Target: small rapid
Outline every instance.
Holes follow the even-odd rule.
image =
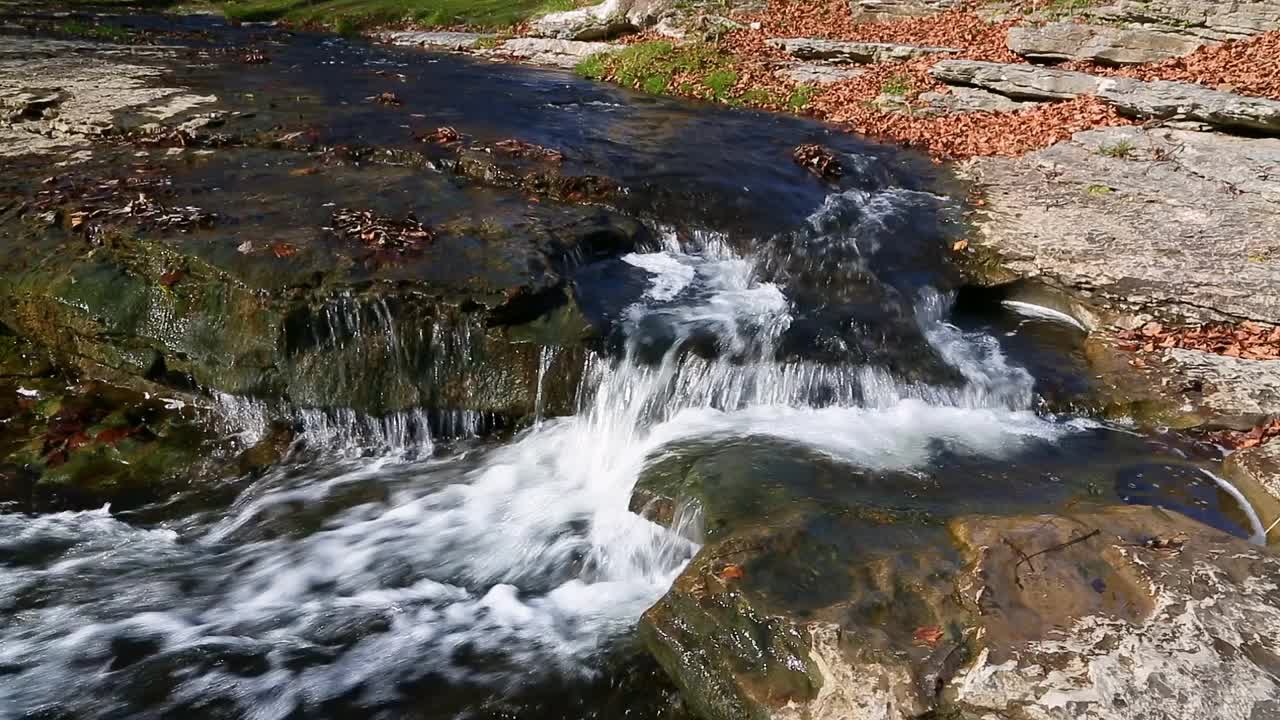
[[[135,697],[164,678],[165,693],[145,711],[157,715],[224,702],[246,718],[282,718],[344,698],[368,707],[392,706],[404,687],[425,679],[510,692],[547,677],[589,677],[599,672],[601,655],[628,636],[640,614],[659,598],[699,547],[696,516],[673,528],[663,528],[628,511],[632,489],[645,466],[681,440],[764,436],[802,445],[862,468],[908,470],[925,466],[940,448],[1000,458],[1026,442],[1051,441],[1072,428],[1032,413],[1031,375],[1007,363],[990,337],[963,333],[945,323],[946,297],[926,289],[915,302],[917,318],[929,342],[965,379],[958,387],[903,384],[881,369],[777,359],[780,340],[792,322],[792,306],[782,286],[762,279],[756,262],[703,233],[684,248],[669,239],[663,249],[622,258],[649,275],[649,288],[626,312],[622,358],[590,357],[573,417],[541,419],[506,445],[439,451],[422,412],[367,419],[349,411],[303,411],[297,463],[272,471],[244,490],[224,516],[204,518],[180,529],[135,527],[103,510],[32,517],[0,514],[0,548],[7,559],[0,588],[11,621],[0,635],[0,707],[17,716],[54,706],[83,718],[143,712]],[[253,402],[227,396],[222,410],[257,439],[270,412]],[[711,355],[687,352],[694,343],[715,347]]]
[[[955,202],[926,188],[915,160],[802,120],[635,97],[560,75],[371,49],[342,39],[295,39],[272,47],[273,61],[249,73],[234,63],[234,94],[267,124],[304,111],[334,146],[407,144],[410,129],[452,124],[563,148],[566,166],[617,180],[617,210],[653,231],[605,258],[573,246],[553,265],[513,247],[595,227],[582,208],[433,175],[428,186],[410,169],[366,197],[401,215],[422,196],[475,219],[509,209],[515,226],[544,215],[557,221],[491,244],[470,229],[455,236],[459,266],[383,253],[388,275],[357,274],[330,295],[309,296],[280,325],[279,354],[261,369],[270,398],[211,393],[219,432],[245,449],[270,442],[278,425],[290,428],[283,460],[249,473],[230,464],[217,479],[198,478],[161,510],[0,513],[0,718],[466,718],[659,717],[628,706],[612,713],[582,688],[614,692],[645,659],[635,640],[637,622],[664,595],[710,536],[693,501],[664,524],[632,511],[636,487],[653,469],[690,448],[759,446],[799,466],[819,461],[837,469],[821,500],[837,505],[865,473],[884,473],[858,500],[913,511],[930,501],[978,511],[1019,492],[1019,512],[1077,495],[1160,496],[1149,476],[1124,471],[1163,453],[1136,435],[1117,451],[1110,427],[1045,412],[1033,374],[1012,357],[995,332],[954,323],[955,272],[946,257],[944,225],[956,219]],[[420,292],[376,293],[428,273],[446,287],[472,267],[523,282],[534,259],[537,282],[572,288],[579,306],[599,306],[598,344],[571,347],[515,339],[520,354],[480,356],[489,330],[482,315]],[[286,184],[330,172],[345,183],[307,207],[308,223],[324,223],[359,180],[350,168],[289,172],[272,157],[251,175],[208,173],[223,188]],[[839,187],[826,187],[789,161],[792,147],[817,140],[838,147],[847,171]],[[239,235],[190,243],[244,263]],[[414,126],[386,120],[393,108],[368,101],[393,86]],[[752,465],[730,469],[741,486],[789,481]],[[263,275],[308,256],[274,251],[253,259]],[[1189,515],[1211,505],[1212,482],[1178,497]],[[1015,304],[1028,323],[1066,316]],[[287,292],[323,283],[295,268]],[[552,376],[569,362],[574,380],[556,388]],[[499,413],[461,409],[478,396]],[[501,402],[526,390],[528,403]]]

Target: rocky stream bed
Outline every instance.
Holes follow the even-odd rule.
[[[1136,367],[1114,329],[1180,319],[1280,322],[1274,288],[1275,140],[1152,126],[1094,130],[1022,159],[990,158],[951,167],[805,119],[632,93],[556,71],[193,16],[98,17],[132,38],[124,45],[49,32],[59,14],[4,5],[0,27],[0,717],[854,719],[1280,718],[1280,561],[1274,553],[1276,443],[1227,457],[1206,431],[1249,427],[1277,412],[1276,363],[1170,348]]]

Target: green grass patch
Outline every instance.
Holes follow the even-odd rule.
[[[1121,140],[1111,144],[1101,145],[1098,150],[1099,154],[1108,157],[1120,159],[1130,159],[1134,157],[1136,153],[1136,148],[1134,144],[1127,140]]]
[[[901,75],[893,75],[884,82],[881,87],[881,94],[900,97],[905,96],[911,91],[911,83],[908,77]]]
[[[108,25],[90,23],[72,20],[57,23],[50,28],[52,32],[56,34],[119,43],[127,42],[132,37],[132,33],[125,29]]]
[[[576,7],[576,0],[226,0],[222,9],[229,19],[244,21],[283,20],[302,25],[319,26],[341,31],[352,32],[382,24],[408,22],[428,26],[466,25],[489,28],[506,28],[537,15]]]
[[[678,45],[665,41],[632,44],[620,52],[592,56],[580,62],[576,69],[581,76],[598,80],[612,80],[624,86],[655,94],[686,94],[725,102],[733,97],[738,76],[731,66],[729,58],[712,45],[697,43]]]
[[[1091,196],[1103,196],[1111,194],[1113,190],[1110,186],[1094,184],[1088,186],[1086,189],[1087,194]]]
[[[817,88],[812,85],[800,85],[794,88],[787,101],[787,107],[793,112],[801,112],[805,110],[816,94]]]

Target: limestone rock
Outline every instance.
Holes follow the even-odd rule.
[[[850,8],[855,18],[862,20],[891,20],[906,17],[914,17],[928,15],[959,7],[963,4],[962,0],[850,0]]]
[[[841,67],[817,63],[794,63],[780,68],[775,72],[778,76],[797,84],[826,85],[856,77],[861,74],[861,70],[855,68]]]
[[[403,31],[386,33],[381,37],[384,41],[397,45],[415,46],[442,49],[454,51],[466,51],[475,48],[479,42],[496,37],[491,34],[440,31],[424,32]]]
[[[1280,650],[1280,604],[1274,592],[1280,557],[1194,521],[1153,508],[1118,506],[1070,515],[961,516],[948,523],[954,549],[943,546],[888,550],[863,533],[846,571],[831,570],[802,588],[762,586],[785,581],[785,565],[818,550],[803,523],[773,517],[770,530],[720,537],[695,557],[665,597],[641,619],[641,637],[680,687],[690,708],[707,720],[754,718],[769,720],[899,720],[918,716],[1043,718],[1047,720],[1131,720],[1131,708],[1144,707],[1169,720],[1264,718],[1280,706],[1280,688],[1270,659]]]
[[[943,690],[945,700],[962,712],[1057,720],[1129,720],[1135,713],[1172,720],[1250,720],[1280,713],[1280,684],[1275,673],[1276,652],[1280,650],[1280,606],[1275,595],[1280,557],[1186,519],[1147,508],[1118,508],[1088,515],[964,519],[951,526],[973,561],[967,576],[957,582],[959,593],[978,616],[977,655]],[[1030,563],[1019,557],[1040,552]]]
[[[949,59],[938,62],[930,71],[931,76],[945,83],[979,87],[1017,99],[1067,99],[1092,93],[1129,115],[1149,119],[1199,121],[1223,128],[1280,135],[1280,101],[1225,92],[1190,83],[1163,81],[1146,82],[1127,78],[1105,78],[1078,72],[1052,69],[1026,64],[1008,64]]]
[[[929,91],[920,95],[919,99],[928,104],[930,108],[938,112],[947,113],[980,112],[1009,112],[1034,107],[1040,103],[1032,101],[1020,101],[978,88],[957,86],[946,92]]]
[[[1220,41],[1246,38],[1263,32],[1280,29],[1280,0],[1232,0],[1228,2],[1207,2],[1203,0],[1120,0],[1084,9],[1086,16],[1108,23],[1118,23],[1196,38]]]
[[[656,24],[672,4],[669,0],[606,0],[599,4],[577,9],[548,14],[533,21],[530,27],[531,34],[539,37],[581,41],[595,41],[606,40]]]
[[[595,54],[613,52],[621,49],[616,45],[603,42],[588,42],[540,38],[516,38],[504,42],[494,52],[534,64],[571,69],[583,60]]]
[[[1268,545],[1280,544],[1280,533],[1274,526],[1280,518],[1280,443],[1273,441],[1257,447],[1239,450],[1229,455],[1224,464],[1224,472],[1235,486],[1245,495],[1259,515],[1264,528],[1269,530]]]
[[[960,52],[951,48],[906,45],[900,44],[838,41],[815,38],[774,38],[767,41],[769,45],[778,48],[799,59],[837,63],[867,64],[885,62],[901,61],[924,56]]]
[[[977,221],[976,247],[994,252],[1008,269],[1021,276],[1041,276],[1121,312],[1148,312],[1165,319],[1196,321],[1246,318],[1280,324],[1280,268],[1273,259],[1280,255],[1280,226],[1274,221],[1280,197],[1280,180],[1271,169],[1280,166],[1280,139],[1249,139],[1212,133],[1130,127],[1097,129],[1076,134],[1072,139],[1019,159],[985,158],[970,162],[963,171],[983,188],[987,203]]]
[[[996,63],[979,61],[948,59],[939,62],[930,69],[930,76],[945,83],[980,87],[1016,99],[1048,100],[1067,99],[1096,92],[1101,78],[1084,73],[1046,68],[1033,65]]]
[[[1041,25],[1018,25],[1010,28],[1008,34],[1008,47],[1016,54],[1036,60],[1086,60],[1115,65],[1148,63],[1189,54],[1204,44],[1203,40],[1160,31],[1068,22]]]
[[[150,61],[149,55],[163,55],[168,51],[157,49],[126,57],[118,46],[54,41],[21,37],[0,37],[0,157],[33,153],[54,153],[85,145],[89,139],[116,129],[125,129],[144,122],[177,119],[216,100],[213,96],[200,95],[184,88],[164,86],[160,80],[166,73],[164,67]]]
[[[1280,101],[1242,95],[1216,90],[1195,84],[1167,81],[1142,82],[1123,78],[1102,80],[1098,87],[1098,96],[1127,114],[1145,118],[1202,121],[1218,127],[1262,132],[1280,135]]]
[[[1203,383],[1206,388],[1204,401],[1225,415],[1244,416],[1267,416],[1280,414],[1280,361],[1235,358],[1190,349],[1172,349],[1167,351],[1168,359],[1186,375]]]

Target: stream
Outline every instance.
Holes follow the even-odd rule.
[[[666,718],[685,717],[671,685],[636,638],[636,625],[717,529],[689,502],[663,522],[638,512],[632,492],[674,462],[712,465],[732,481],[708,487],[737,519],[787,523],[782,509],[881,506],[945,517],[965,512],[1046,511],[1080,502],[1166,506],[1246,538],[1258,532],[1257,521],[1213,480],[1213,449],[1174,433],[1142,433],[1080,413],[1092,389],[1079,327],[1061,313],[1025,303],[969,301],[948,248],[963,232],[963,188],[926,159],[806,120],[634,94],[555,72],[192,18],[124,17],[122,27],[171,30],[170,78],[215,96],[249,128],[306,128],[322,145],[417,150],[415,135],[448,125],[486,145],[512,137],[563,153],[561,172],[605,176],[621,188],[602,203],[539,200],[524,188],[460,180],[437,163],[341,162],[311,174],[317,155],[271,148],[233,147],[204,152],[107,148],[88,165],[105,170],[144,160],[172,177],[172,193],[223,218],[212,230],[156,238],[269,294],[279,288],[337,288],[279,323],[290,360],[272,365],[279,378],[253,386],[220,367],[198,391],[211,422],[246,448],[260,442],[283,417],[296,431],[284,460],[253,476],[236,474],[232,462],[191,482],[229,489],[207,495],[192,487],[138,507],[0,513],[0,718],[50,718]],[[426,324],[413,303],[440,298],[483,304],[514,282],[564,289],[591,329],[589,340],[521,341],[522,375],[475,346],[493,323]],[[336,261],[344,246],[320,230],[338,206],[366,207],[444,227],[462,216],[497,224],[501,236],[444,235],[419,256]],[[792,147],[817,142],[837,152],[846,173],[828,184],[791,162]],[[517,382],[529,408],[520,412],[473,400]],[[252,68],[224,60],[219,47],[262,47],[272,62]],[[301,248],[292,258],[242,250],[278,237]],[[342,264],[342,282],[300,280]],[[387,107],[366,99],[390,89],[401,106]],[[559,232],[588,239],[558,249]],[[11,265],[26,251],[6,247]]]

